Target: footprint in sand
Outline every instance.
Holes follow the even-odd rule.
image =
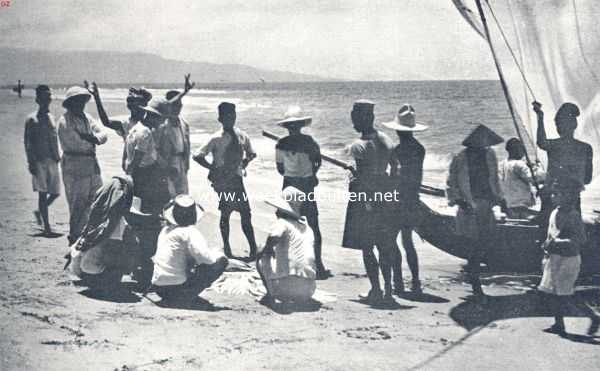
[[[370,326],[366,327],[360,327],[345,329],[340,332],[348,337],[353,338],[364,340],[388,340],[392,338],[392,336],[380,326]]]

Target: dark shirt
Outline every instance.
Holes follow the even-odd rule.
[[[419,190],[422,182],[423,174],[423,165],[425,154],[425,149],[414,137],[409,139],[403,139],[400,144],[394,148],[393,155],[396,159],[396,169],[391,172],[395,174],[400,197],[404,200],[413,201],[419,200]]]
[[[37,112],[29,115],[26,120],[25,125],[25,129],[24,140],[27,157],[29,163],[46,159],[52,159],[56,161],[60,159],[58,148],[58,143],[57,132],[53,117],[47,112]]]
[[[485,149],[472,148],[468,148],[466,152],[467,156],[467,162],[472,198],[477,199],[493,200],[495,199],[489,183],[489,176],[490,176],[487,164],[486,153]]]

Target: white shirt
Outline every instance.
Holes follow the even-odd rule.
[[[156,252],[152,259],[154,263],[154,270],[152,280],[152,284],[159,286],[178,285],[186,282],[188,270],[195,265],[215,263],[223,254],[209,249],[206,241],[200,231],[193,226],[194,225],[183,227],[168,225],[163,228],[160,233],[158,239]]]
[[[304,217],[298,221],[282,218],[278,218],[268,236],[280,238],[279,244],[274,247],[275,257],[271,262],[273,273],[269,278],[274,279],[290,276],[297,276],[307,278],[315,279],[316,275],[316,271],[314,251],[314,234],[312,230],[308,225]]]
[[[532,178],[531,173],[525,161],[521,159],[507,159],[500,162],[498,167],[499,171],[499,182],[508,207],[510,208],[519,207],[529,207],[535,205],[535,199],[532,190]],[[544,175],[541,170],[534,168],[535,174],[538,179],[543,179]]]
[[[202,156],[204,157],[211,154],[213,159],[213,164],[216,168],[225,165],[225,153],[228,146],[232,139],[231,134],[221,129],[213,134],[211,136],[208,142],[202,147],[196,151],[195,156]],[[233,128],[238,135],[241,147],[247,157],[254,156],[255,152],[251,144],[250,139],[246,133],[236,128]],[[243,176],[243,170],[240,165],[238,169],[238,175]]]
[[[155,163],[158,156],[153,135],[151,129],[147,127],[140,122],[139,122],[130,129],[127,137],[125,146],[126,150],[126,166],[128,170],[134,158],[135,151],[139,151],[143,153],[142,159],[138,167],[146,167]]]

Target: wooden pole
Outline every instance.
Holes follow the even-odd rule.
[[[425,185],[421,185],[420,189],[420,193],[441,197],[445,197],[445,190],[431,186]],[[326,161],[336,166],[343,168],[344,170],[348,170],[352,168],[352,166],[345,162],[323,154],[321,154],[321,158]],[[280,137],[270,132],[263,130],[262,135],[270,139],[276,140],[276,141],[280,139]]]
[[[503,91],[516,132],[521,142],[525,143],[519,127],[509,91],[504,76],[491,40],[490,34],[486,19],[481,2],[481,0],[476,0],[476,3],[482,23],[484,28],[485,34],[495,65]],[[533,183],[537,191],[540,190],[538,182],[536,178],[534,168],[526,149],[525,151],[526,162],[532,176]]]

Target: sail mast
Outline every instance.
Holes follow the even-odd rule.
[[[490,34],[486,19],[481,2],[481,0],[475,0],[484,30],[486,40],[489,46],[495,65],[503,91],[516,132],[521,142],[525,143],[518,124],[515,111],[513,106],[511,97],[504,76],[491,40]],[[531,173],[535,188],[539,191],[539,185],[536,178],[534,169],[527,150],[525,150],[525,154],[527,165]]]

